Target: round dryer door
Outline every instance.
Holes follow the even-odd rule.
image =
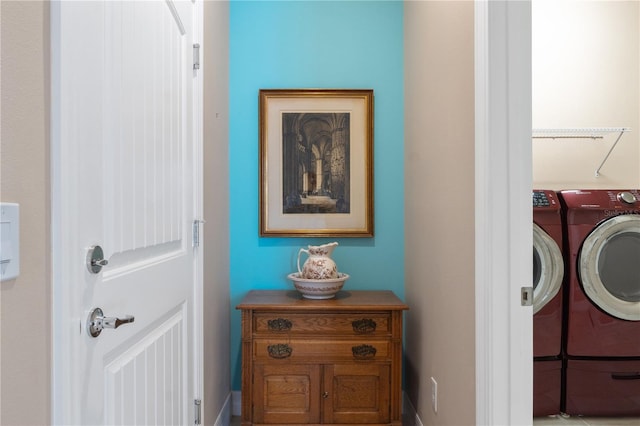
[[[564,266],[562,254],[560,249],[554,240],[541,228],[537,224],[533,223],[533,285],[534,289],[533,306],[534,314],[544,307],[548,302],[556,296],[562,285],[564,270]]]
[[[585,240],[579,256],[578,265],[581,283],[585,292],[590,299],[603,310],[611,315],[621,319],[636,321],[640,321],[640,215],[631,214],[616,216],[603,222],[593,230]]]

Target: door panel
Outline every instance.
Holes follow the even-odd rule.
[[[390,421],[390,365],[365,362],[361,364],[333,364],[324,366],[324,389],[328,396],[323,403],[323,423],[365,423],[369,424],[386,423]]]
[[[254,368],[254,410],[253,417],[255,423],[284,424],[307,424],[320,422],[320,365],[294,364],[288,364],[274,365],[256,364]]]
[[[105,163],[105,184],[104,203],[107,213],[104,233],[106,254],[115,263],[109,271],[113,271],[133,259],[144,259],[152,262],[166,254],[175,252],[182,237],[180,229],[184,214],[181,208],[185,189],[181,183],[189,171],[190,159],[186,156],[190,131],[188,121],[189,83],[186,79],[189,70],[182,66],[189,45],[182,20],[176,20],[176,10],[163,2],[108,2],[105,6],[105,103],[104,130],[106,143],[103,148]],[[122,72],[125,65],[130,72]]]
[[[186,305],[156,328],[148,332],[144,338],[122,352],[116,349],[117,357],[108,363],[105,368],[106,391],[105,400],[106,424],[160,424],[175,425],[180,424],[184,415],[182,402],[184,390],[182,384],[184,380],[182,355],[184,314],[186,310]]]

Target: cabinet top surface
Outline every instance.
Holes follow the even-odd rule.
[[[268,309],[325,310],[359,309],[366,310],[405,310],[410,309],[391,291],[339,291],[334,298],[329,299],[315,300],[303,298],[299,292],[294,290],[253,290],[248,293],[236,308],[241,310],[254,309]]]

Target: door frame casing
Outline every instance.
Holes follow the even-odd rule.
[[[198,54],[199,67],[194,72],[193,89],[192,93],[194,152],[194,212],[199,223],[198,237],[200,246],[196,248],[194,270],[193,320],[194,328],[194,358],[193,362],[194,370],[194,397],[202,402],[204,394],[204,309],[203,299],[204,287],[204,233],[203,229],[204,223],[204,108],[204,36],[204,0],[192,0],[194,4],[193,33],[193,41],[199,45]],[[201,424],[207,424],[201,405]]]
[[[532,182],[531,125],[531,1],[475,1],[476,149],[476,185],[475,194],[476,218],[476,424],[493,425],[503,424],[518,425],[532,425],[533,374],[532,369],[532,306],[521,306],[520,288],[532,284],[531,249],[533,243],[531,229],[532,220],[531,197]]]
[[[64,138],[61,122],[63,92],[61,71],[63,46],[61,40],[63,29],[61,2],[51,2],[50,11],[51,106],[50,158],[51,168],[51,208],[52,304],[52,327],[51,331],[52,341],[52,369],[51,373],[52,391],[52,424],[62,424],[69,419],[78,418],[79,409],[63,396],[72,385],[73,378],[63,374],[64,371],[70,371],[72,365],[77,365],[78,354],[73,352],[63,356],[64,348],[71,348],[75,325],[66,323],[61,313],[67,311],[74,311],[78,302],[70,290],[70,286],[64,284],[70,275],[68,263],[60,261],[68,251],[69,243],[68,238],[62,230],[62,218],[66,215],[75,215],[74,210],[69,208],[66,201],[62,199],[60,188],[67,184],[62,173],[61,160],[69,155],[62,142]],[[82,333],[82,326],[80,322],[78,332]]]

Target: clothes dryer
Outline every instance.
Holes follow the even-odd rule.
[[[561,405],[562,360],[561,355],[563,312],[563,295],[562,288],[564,277],[564,258],[562,253],[563,241],[563,220],[560,202],[556,193],[549,190],[533,190],[533,285],[534,289],[533,304],[533,348],[534,352],[533,385],[533,406],[534,416],[552,415],[560,413]]]
[[[567,250],[569,265],[568,282],[566,349],[566,412],[570,414],[620,416],[640,416],[640,192],[636,190],[576,190],[560,192],[566,214]]]

